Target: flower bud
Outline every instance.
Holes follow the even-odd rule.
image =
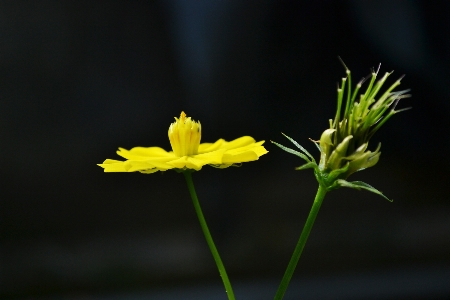
[[[330,127],[323,132],[319,143],[321,154],[319,168],[321,172],[329,173],[333,171],[339,170],[339,179],[345,179],[354,172],[374,166],[379,161],[381,143],[374,152],[367,150],[370,139],[381,126],[394,114],[404,110],[395,110],[396,105],[400,99],[409,97],[406,91],[393,92],[393,89],[399,85],[401,78],[392,85],[383,93],[378,97],[377,96],[382,86],[386,81],[391,72],[386,73],[379,81],[375,83],[378,74],[378,70],[372,72],[369,85],[364,93],[363,92],[357,100],[357,95],[365,79],[361,80],[356,86],[355,90],[352,91],[350,72],[347,68],[347,78],[342,81],[342,86],[338,88],[338,103],[336,115],[334,120],[330,120]]]

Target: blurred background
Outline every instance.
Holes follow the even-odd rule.
[[[0,1],[0,135],[1,145],[0,256],[0,299],[226,299],[221,280],[198,223],[183,177],[175,172],[105,174],[96,164],[107,158],[120,159],[115,153],[118,147],[157,146],[170,150],[167,127],[182,110],[203,124],[203,143],[249,135],[264,141],[270,153],[241,167],[218,170],[207,166],[193,176],[202,207],[238,299],[272,299],[283,274],[310,209],[318,185],[311,170],[293,171],[304,162],[269,143],[270,139],[289,146],[281,132],[288,134],[318,157],[318,153],[308,138],[318,139],[335,112],[336,85],[346,73],[336,56],[340,55],[351,70],[355,82],[381,63],[381,73],[395,70],[388,84],[405,74],[400,89],[412,88],[412,98],[400,101],[399,108],[413,106],[412,110],[396,115],[373,137],[371,148],[382,142],[382,157],[377,165],[350,178],[366,181],[394,200],[393,204],[372,193],[341,189],[330,193],[326,197],[285,299],[444,299],[450,296],[450,203],[448,195],[449,143],[447,136],[450,112],[450,1],[353,0],[341,1],[208,1]]]

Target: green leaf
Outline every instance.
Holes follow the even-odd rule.
[[[287,152],[295,155],[300,157],[306,161],[310,163],[311,161],[306,155],[302,153],[292,149],[284,146],[273,141],[271,141],[271,142],[279,147],[283,150]]]
[[[307,163],[303,165],[296,168],[294,169],[297,170],[303,170],[311,168],[315,169],[316,167],[317,169],[317,164],[314,162],[310,162],[308,163]]]
[[[359,190],[363,189],[373,193],[377,194],[381,196],[387,200],[391,202],[393,202],[394,201],[386,197],[383,193],[372,186],[366,183],[361,181],[357,181],[349,182],[345,180],[339,179],[338,178],[337,182],[340,186],[345,187],[351,188]]]
[[[289,139],[293,144],[306,154],[311,160],[311,161],[315,162],[315,160],[313,156],[303,147],[294,140],[288,136],[286,134],[282,133],[285,137]]]

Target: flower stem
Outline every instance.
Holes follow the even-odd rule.
[[[213,240],[202,212],[192,179],[192,171],[186,169],[183,173],[185,177],[192,200],[203,232],[208,245],[213,256],[224,284],[227,295],[229,300],[235,300],[235,298],[232,287],[227,275],[226,271]]]
[[[299,239],[284,275],[282,280],[280,284],[274,299],[276,300],[280,300],[283,298],[295,269],[303,250],[316,218],[324,198],[327,192],[326,188],[319,184],[319,186],[314,202]]]

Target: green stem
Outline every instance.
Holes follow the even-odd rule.
[[[235,300],[235,298],[232,287],[227,275],[226,271],[213,240],[202,212],[192,179],[192,171],[188,170],[183,172],[185,177],[186,181],[195,209],[198,218],[203,232],[208,245],[213,256],[224,284],[227,295],[229,300]]]
[[[314,202],[299,239],[289,263],[282,280],[280,284],[274,299],[276,300],[280,300],[283,298],[288,286],[296,267],[314,223],[324,198],[327,192],[326,188],[321,185],[319,186]]]

